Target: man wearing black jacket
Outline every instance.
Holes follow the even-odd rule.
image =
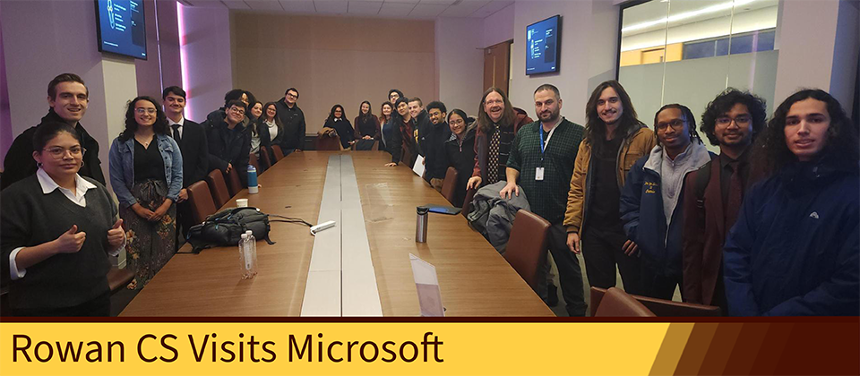
[[[202,125],[205,130],[208,143],[210,168],[221,170],[226,176],[234,167],[238,169],[240,179],[243,187],[247,187],[247,171],[249,160],[251,134],[243,128],[242,123],[245,118],[246,106],[241,100],[233,100],[226,103],[226,112],[213,111]]]
[[[177,202],[177,211],[178,219],[182,229],[186,231],[192,225],[190,208],[189,204],[185,202],[188,198],[187,189],[190,185],[205,179],[209,171],[209,155],[207,138],[203,128],[200,124],[184,118],[184,109],[186,105],[186,92],[178,86],[173,86],[163,89],[163,105],[170,129],[170,133],[179,146],[183,159],[183,187],[180,192]]]
[[[306,126],[304,114],[296,103],[299,96],[298,90],[294,88],[290,88],[286,90],[284,99],[276,102],[278,116],[284,128],[285,145],[288,146],[282,150],[285,156],[294,151],[300,151],[304,148]]]
[[[440,190],[447,170],[447,166],[444,161],[444,154],[445,142],[451,137],[451,131],[446,121],[447,110],[444,104],[438,101],[433,101],[427,105],[426,112],[429,118],[429,122],[423,128],[419,128],[419,144],[424,153],[425,161],[425,170],[424,179],[430,183],[435,189]]]
[[[42,124],[55,121],[68,123],[74,127],[81,139],[81,145],[84,149],[83,164],[78,173],[82,176],[90,177],[105,185],[105,179],[100,166],[98,142],[86,132],[80,122],[88,107],[88,90],[83,81],[77,74],[65,73],[55,77],[48,85],[48,101],[50,108],[39,124],[26,130],[14,140],[5,157],[2,189],[35,173],[38,168],[33,157],[33,136],[37,128]]]

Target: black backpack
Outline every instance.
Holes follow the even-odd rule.
[[[262,212],[258,208],[247,207],[225,209],[207,217],[203,223],[190,227],[186,240],[193,246],[192,253],[198,254],[202,249],[218,246],[238,245],[241,237],[247,230],[251,230],[256,239],[264,239],[270,244],[275,244],[269,238],[270,224],[269,215]]]

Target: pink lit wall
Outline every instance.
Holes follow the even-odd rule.
[[[5,156],[6,152],[12,143],[13,137],[11,122],[11,117],[9,103],[8,89],[6,75],[4,51],[2,41],[2,24],[0,24],[0,161],[2,161]]]
[[[204,120],[207,114],[223,105],[223,97],[226,92],[233,88],[231,48],[230,17],[226,7],[191,7],[178,5],[178,17],[180,24],[180,46],[183,56],[183,83],[188,95],[188,104],[186,108],[186,118],[200,122]]]

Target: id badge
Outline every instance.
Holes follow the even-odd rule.
[[[536,167],[535,180],[540,181],[544,180],[544,167]]]

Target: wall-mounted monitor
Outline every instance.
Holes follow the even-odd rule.
[[[560,43],[560,37],[561,15],[556,15],[549,18],[534,23],[527,26],[526,33],[526,74],[529,75],[559,71]]]
[[[96,0],[96,14],[99,51],[113,53],[133,57],[139,59],[147,59],[146,38],[146,32],[143,0]]]

